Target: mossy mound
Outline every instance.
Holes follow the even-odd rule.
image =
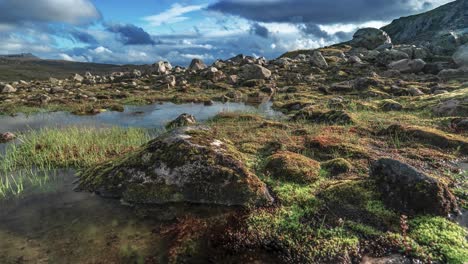
[[[388,127],[388,128],[381,131],[380,134],[384,135],[388,135],[393,137],[398,140],[409,141],[415,140],[431,145],[441,148],[447,148],[454,149],[459,151],[463,154],[468,154],[468,141],[465,139],[451,135],[435,129],[412,126],[405,126],[396,124]]]
[[[309,183],[313,182],[318,179],[320,171],[320,163],[316,161],[304,156],[299,154],[286,151],[282,151],[273,155],[268,158],[267,163],[264,170],[274,178],[287,181],[298,183]]]
[[[329,172],[331,176],[334,176],[340,174],[349,172],[352,168],[352,166],[350,162],[345,159],[341,158],[331,160],[321,163],[321,167]]]
[[[353,124],[354,121],[350,114],[342,110],[318,111],[314,111],[310,109],[306,109],[301,111],[292,117],[291,121],[299,121],[304,120],[316,123],[331,124],[342,125]]]
[[[306,149],[310,152],[312,157],[319,160],[328,160],[340,157],[358,158],[358,159],[362,158],[365,159],[369,158],[369,155],[364,147],[348,143],[336,138],[324,136],[319,136],[315,137],[307,137],[305,141],[305,145]]]
[[[117,198],[123,198],[126,202],[149,204],[161,204],[177,202],[185,202],[206,204],[251,206],[252,205],[264,205],[270,203],[272,199],[264,183],[251,173],[243,163],[241,154],[231,145],[215,139],[211,131],[203,127],[185,127],[163,135],[142,146],[140,150],[120,160],[116,160],[85,171],[80,176],[80,189],[96,192],[102,195]]]

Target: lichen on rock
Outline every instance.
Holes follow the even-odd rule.
[[[132,153],[123,159],[110,162],[82,172],[80,176],[80,189],[95,192],[101,195],[116,198],[121,198],[127,202],[146,204],[161,204],[181,202],[232,206],[236,205],[245,206],[257,206],[269,204],[273,200],[264,184],[243,164],[240,153],[231,145],[215,138],[211,130],[203,126],[181,128],[160,136],[141,147],[139,151]]]

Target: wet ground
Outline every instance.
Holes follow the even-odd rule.
[[[36,178],[48,179],[42,184],[27,185],[20,196],[0,201],[0,263],[159,263],[167,263],[167,244],[171,242],[162,230],[173,224],[178,213],[182,211],[205,215],[220,214],[233,209],[219,208],[197,208],[174,206],[168,206],[164,208],[154,208],[150,211],[138,209],[122,204],[117,200],[104,199],[93,194],[73,191],[76,178],[74,170],[61,170],[52,172],[37,172]],[[128,106],[124,112],[107,112],[94,116],[76,116],[65,112],[43,113],[29,116],[21,115],[14,117],[4,116],[0,117],[1,131],[24,132],[28,130],[49,127],[63,127],[74,125],[105,127],[111,126],[152,128],[160,128],[167,122],[184,113],[192,114],[200,121],[206,120],[221,112],[232,111],[240,111],[259,112],[267,116],[275,116],[280,115],[271,109],[271,103],[261,104],[258,108],[241,103],[216,103],[212,106],[205,106],[198,104],[189,104],[177,105],[169,103],[145,106]],[[5,144],[0,144],[0,155],[5,149]]]

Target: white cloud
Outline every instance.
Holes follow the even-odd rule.
[[[163,24],[171,24],[184,21],[188,19],[188,17],[182,15],[203,9],[207,5],[193,5],[183,6],[177,3],[172,5],[170,9],[156,15],[144,17],[143,20],[147,21],[150,26],[159,26]]]

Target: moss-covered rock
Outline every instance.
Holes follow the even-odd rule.
[[[353,124],[354,121],[350,114],[342,110],[318,111],[314,111],[310,109],[306,109],[301,111],[292,117],[292,121],[298,121],[303,120],[310,121],[315,123],[334,124],[340,125]]]
[[[309,183],[313,182],[318,179],[320,170],[320,163],[316,161],[304,156],[299,154],[286,151],[282,151],[273,155],[268,158],[267,163],[264,170],[274,178],[297,183]]]
[[[224,205],[239,205],[244,206],[269,204],[272,199],[264,183],[259,180],[243,163],[241,154],[231,145],[214,138],[212,131],[203,127],[184,127],[163,135],[142,146],[140,150],[120,160],[116,160],[85,171],[80,176],[80,189],[96,192],[102,195],[117,198],[123,198],[126,202],[149,204],[160,204],[176,202],[183,202]]]
[[[321,163],[321,167],[329,172],[331,176],[332,176],[348,172],[352,169],[352,164],[351,166],[350,162],[345,159],[341,158],[331,160]]]
[[[170,129],[187,126],[196,124],[196,118],[192,115],[186,113],[182,113],[184,114],[179,115],[176,119],[170,122],[166,125],[166,129]]]
[[[434,178],[428,176],[417,170],[413,167],[399,161],[390,159],[380,159],[372,164],[371,168],[370,177],[374,179],[381,193],[383,199],[387,205],[399,211],[410,214],[425,213],[445,216],[458,210],[457,207],[456,199],[446,185]]]

